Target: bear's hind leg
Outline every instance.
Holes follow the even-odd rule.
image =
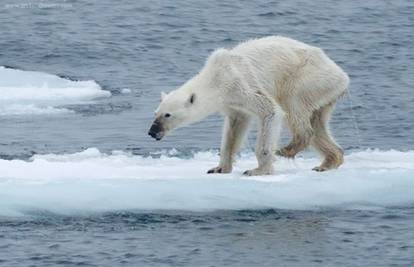
[[[223,127],[222,140],[220,152],[220,162],[218,166],[207,171],[207,173],[230,173],[232,170],[232,163],[233,165],[235,155],[241,146],[243,142],[245,136],[250,122],[250,117],[246,114],[239,112],[233,112],[225,118],[224,126]]]
[[[319,152],[325,157],[321,165],[312,169],[318,171],[324,171],[336,168],[340,166],[343,162],[343,152],[341,148],[336,144],[331,135],[329,131],[328,125],[331,113],[334,107],[334,102],[323,107],[318,110],[314,111],[311,121],[314,131],[314,135],[311,140],[311,145]]]
[[[309,144],[313,135],[313,129],[310,120],[310,112],[303,110],[295,110],[293,105],[287,113],[287,121],[291,130],[292,134],[292,139],[288,145],[281,149],[276,152],[277,155],[289,158],[295,158],[296,154],[308,147]]]

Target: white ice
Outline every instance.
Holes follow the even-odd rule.
[[[86,81],[73,81],[59,77],[55,75],[40,72],[19,70],[7,68],[0,66],[0,116],[36,114],[36,115],[51,114],[70,113],[71,111],[61,106],[72,104],[79,104],[99,98],[112,96],[110,92],[103,90],[94,80]]]
[[[34,210],[43,210],[65,214],[122,210],[175,210],[198,211],[271,208],[286,209],[343,208],[378,208],[414,204],[414,151],[407,152],[370,150],[352,153],[346,156],[344,165],[337,170],[321,173],[310,170],[319,163],[319,158],[298,158],[293,161],[279,159],[275,164],[276,174],[271,176],[251,177],[242,176],[242,171],[255,166],[256,162],[254,155],[249,153],[241,155],[232,174],[221,174],[207,175],[206,170],[217,165],[218,157],[217,152],[199,152],[189,159],[167,156],[157,158],[136,156],[120,151],[105,154],[92,147],[82,152],[71,154],[53,155],[35,155],[29,161],[17,160],[0,160],[0,215],[17,215]]]

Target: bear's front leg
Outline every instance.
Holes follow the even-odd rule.
[[[245,171],[243,174],[248,176],[263,175],[268,175],[273,174],[273,165],[272,167],[274,156],[273,158],[273,154],[275,127],[275,122],[274,118],[276,113],[272,113],[265,116],[261,119],[260,128],[258,134],[256,149],[255,153],[258,161],[258,167],[254,169]]]
[[[207,171],[207,173],[230,173],[232,170],[232,166],[234,159],[235,155],[239,149],[242,143],[247,131],[249,124],[250,119],[248,115],[243,113],[234,111],[229,114],[225,119],[222,138],[220,154],[220,161],[218,166]]]

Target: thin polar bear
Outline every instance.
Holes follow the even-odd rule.
[[[265,175],[273,173],[274,154],[291,158],[310,145],[323,155],[324,159],[320,166],[314,167],[315,171],[323,171],[339,167],[343,162],[343,151],[333,139],[328,127],[329,120],[336,101],[345,93],[349,83],[348,75],[319,48],[286,37],[272,36],[244,42],[231,49],[218,49],[211,54],[201,71],[178,89],[167,94],[162,93],[161,102],[155,113],[156,118],[149,131],[149,135],[160,141],[171,130],[200,120],[213,113],[221,113],[225,116],[219,165],[209,170],[208,173],[231,173],[236,153],[242,144],[250,123],[255,117],[258,121],[258,135],[255,153],[258,161],[258,168],[246,171],[244,175]],[[283,118],[285,118],[292,133],[292,139],[286,147],[276,150]]]

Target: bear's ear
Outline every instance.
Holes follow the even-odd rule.
[[[161,101],[163,101],[167,95],[166,93],[162,91],[161,94]]]

